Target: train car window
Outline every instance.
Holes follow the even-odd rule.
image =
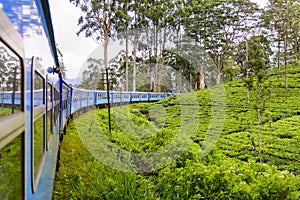
[[[33,112],[34,116],[33,133],[33,174],[34,188],[36,188],[39,178],[42,166],[44,153],[45,151],[45,116],[45,79],[36,71],[35,70],[33,77],[34,75],[33,81],[34,79],[33,86],[34,91],[33,94],[33,103],[35,108],[34,108]]]
[[[0,118],[4,117],[4,116],[16,113],[21,111],[21,105],[22,100],[21,89],[21,62],[17,55],[12,51],[0,40]]]
[[[54,126],[56,126],[58,122],[59,110],[59,93],[57,89],[55,87],[54,92],[54,120],[53,118],[54,122]]]
[[[0,9],[0,88],[0,199],[24,199],[24,144],[25,120],[24,105],[24,49],[22,37],[20,35],[14,27],[2,9]]]
[[[34,105],[35,107],[40,106],[44,104],[44,79],[39,73],[35,72],[34,79]]]
[[[51,134],[52,136],[53,130],[53,108],[52,110],[53,103],[52,105],[53,93],[52,86],[49,82],[47,85],[47,97],[48,95],[47,100],[48,104],[47,113],[47,141],[48,145],[49,145]]]
[[[69,93],[69,87],[67,87],[64,83],[63,85],[63,95],[62,93],[63,97],[63,100],[62,98],[63,102],[62,101],[63,105],[63,108],[64,110],[68,108],[67,107],[69,100],[69,95],[70,91]]]

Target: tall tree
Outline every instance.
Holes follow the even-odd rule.
[[[59,48],[57,47],[56,47],[58,55],[59,63],[60,71],[62,75],[63,78],[66,78],[66,72],[67,70],[65,64],[64,65],[63,55]]]
[[[100,89],[104,89],[100,87],[101,83],[98,82],[102,81],[102,83],[104,79],[105,78],[101,77],[101,68],[103,65],[103,60],[99,59],[99,60],[93,58],[89,58],[87,62],[89,63],[88,67],[82,73],[82,80],[80,84],[80,87],[86,89],[93,89],[91,90]]]
[[[226,60],[230,56],[234,45],[234,41],[238,40],[242,31],[244,30],[246,22],[251,21],[257,10],[257,5],[248,0],[234,0],[224,1],[220,0],[214,1],[188,0],[186,6],[191,6],[191,17],[186,22],[186,30],[191,37],[204,44],[205,47],[212,58],[216,66],[216,71],[217,75],[216,80],[216,84],[219,84],[221,80],[221,76],[224,71],[224,64]]]
[[[267,66],[265,50],[266,39],[262,36],[253,36],[248,40],[249,50],[249,57],[247,65],[249,69],[253,70],[253,74],[250,74],[251,77],[254,76],[251,82],[248,83],[253,89],[255,93],[255,108],[257,112],[258,128],[257,127],[258,143],[258,160],[261,161],[261,126],[262,118],[265,112],[265,104],[267,100],[271,97],[271,93],[272,89],[267,69]]]
[[[80,25],[80,29],[77,33],[78,35],[84,31],[86,37],[93,37],[96,41],[100,41],[103,43],[104,51],[104,67],[108,69],[108,45],[110,40],[116,36],[116,31],[117,29],[116,24],[118,24],[120,20],[123,20],[118,16],[123,16],[124,11],[122,6],[120,6],[119,1],[115,0],[70,0],[70,2],[74,4],[82,10],[85,15],[84,17],[82,16],[79,18],[78,23]]]
[[[299,3],[295,0],[269,0],[267,7],[266,7],[262,17],[263,21],[263,26],[269,30],[269,35],[273,36],[273,42],[277,44],[277,64],[280,69],[281,59],[282,61],[281,54],[283,48],[283,61],[285,73],[285,87],[288,88],[288,62],[292,53],[292,41],[294,41],[295,51],[297,55],[297,52],[297,42],[299,38],[299,27],[298,23],[300,15],[297,11],[299,8]]]
[[[130,28],[132,25],[132,16],[130,16],[130,9],[132,2],[133,4],[132,0],[118,0],[118,7],[115,18],[113,19],[116,23],[115,25],[117,33],[117,37],[122,40],[125,39],[125,91],[129,91],[129,46],[130,32]]]
[[[3,89],[4,91],[4,87],[6,84],[6,79],[8,70],[5,63],[6,63],[6,49],[4,47],[0,47],[0,89]]]
[[[292,3],[291,14],[290,23],[292,28],[292,32],[290,37],[291,39],[292,46],[293,56],[292,58],[297,61],[299,61],[300,59],[300,21],[300,3],[299,1],[295,1]]]

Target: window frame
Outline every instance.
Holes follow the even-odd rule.
[[[32,133],[31,150],[32,158],[31,162],[32,168],[31,167],[32,175],[31,179],[32,181],[32,185],[33,193],[36,191],[41,175],[43,167],[45,163],[46,143],[46,137],[47,139],[46,132],[46,95],[45,97],[46,91],[46,77],[42,74],[46,74],[45,73],[42,66],[39,62],[39,58],[37,57],[32,57],[31,68],[32,81],[31,84],[31,117],[32,125],[31,123],[32,129],[31,127]],[[42,117],[43,123],[43,153],[40,159],[39,164],[35,172],[35,165],[34,164],[35,160],[34,153],[35,149],[34,140],[35,136],[34,129],[34,123],[41,119]],[[35,86],[34,79],[35,81],[35,76],[39,76],[43,81],[42,80],[43,85],[42,92],[42,105],[36,106],[35,108],[34,103],[34,94]]]
[[[1,8],[0,10],[0,41],[8,48],[18,57],[20,64],[20,91],[20,103],[21,105],[20,112],[9,115],[1,118],[0,123],[1,130],[0,131],[0,149],[4,148],[11,143],[15,139],[20,136],[21,138],[21,156],[20,160],[21,164],[20,169],[21,167],[21,186],[20,197],[24,199],[25,193],[25,162],[26,158],[25,151],[25,126],[26,128],[25,119],[25,112],[24,108],[25,98],[25,65],[25,57],[24,44],[23,40],[21,36],[15,28],[5,13]]]
[[[46,126],[46,151],[49,151],[50,147],[50,144],[52,139],[54,123],[54,116],[53,109],[54,111],[53,102],[53,87],[51,83],[49,81],[47,77],[46,88]],[[50,127],[50,133],[48,133],[49,129],[49,125]],[[50,121],[49,118],[49,112],[50,114]],[[50,91],[50,95],[49,97],[49,93]],[[48,124],[49,122],[50,124],[50,125]],[[49,98],[50,96],[50,100]]]

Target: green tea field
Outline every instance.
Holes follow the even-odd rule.
[[[112,108],[112,133],[108,132],[107,109],[91,111],[80,116],[71,122],[67,129],[67,133],[61,145],[61,171],[56,174],[56,180],[53,193],[53,199],[300,199],[300,99],[300,67],[289,67],[289,89],[284,89],[283,71],[274,70],[272,76],[272,94],[270,99],[266,101],[265,111],[260,128],[261,160],[258,159],[258,121],[255,106],[255,92],[250,92],[250,103],[246,104],[246,90],[241,79],[225,83],[221,87],[212,87],[207,89],[168,98],[156,103],[144,103]],[[102,150],[97,147],[99,134],[120,149],[137,154],[144,154],[161,150],[163,157],[150,159],[142,158],[137,164],[133,158],[124,154],[119,160],[124,160],[123,165],[114,168],[108,165],[118,159],[114,157],[107,160],[102,160],[84,143],[88,140],[95,140],[93,149]],[[184,145],[178,145],[174,152],[183,152],[177,157],[165,153],[163,149],[175,140],[179,140],[190,147],[185,149]],[[144,169],[129,171],[131,165],[135,169]],[[224,90],[224,95],[219,93]]]

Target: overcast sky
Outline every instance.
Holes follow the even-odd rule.
[[[63,55],[65,65],[67,66],[67,78],[74,78],[77,76],[80,67],[93,49],[95,49],[98,44],[94,40],[90,38],[85,38],[85,36],[81,34],[82,35],[77,36],[76,33],[79,29],[77,22],[81,12],[79,8],[76,7],[67,0],[49,0],[50,7],[53,26],[55,38],[57,44]]]
[[[77,22],[81,14],[80,9],[76,7],[67,0],[49,0],[50,7],[55,37],[56,42],[63,55],[65,65],[67,66],[67,78],[77,78],[80,72],[80,70],[89,56],[99,45],[93,39],[89,38],[85,38],[84,34],[77,36],[76,33],[79,29]],[[253,1],[263,5],[268,1],[266,0],[253,0]],[[116,53],[120,51],[117,49]],[[115,48],[112,49],[116,50]]]

